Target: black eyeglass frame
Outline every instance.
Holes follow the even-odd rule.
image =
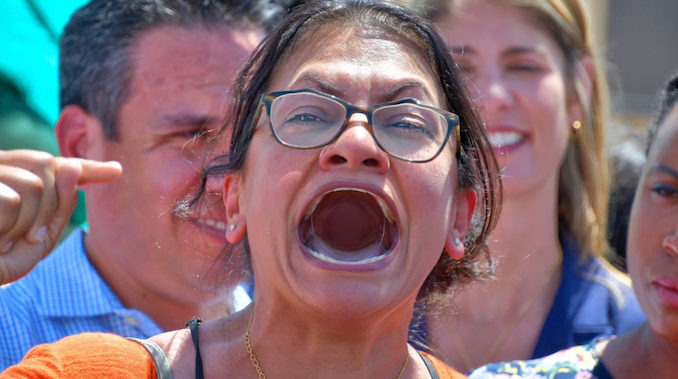
[[[253,131],[256,127],[259,119],[262,106],[266,108],[267,115],[269,119],[269,127],[273,135],[277,142],[284,146],[296,149],[305,150],[315,149],[326,146],[335,141],[343,132],[348,125],[348,121],[354,113],[363,113],[367,118],[370,132],[374,140],[381,150],[394,158],[408,162],[423,163],[428,162],[436,158],[443,150],[454,129],[455,140],[455,157],[458,153],[460,148],[460,128],[459,117],[455,113],[443,110],[429,105],[423,104],[418,100],[413,98],[407,98],[391,102],[378,104],[367,107],[362,107],[351,104],[338,97],[315,90],[306,88],[297,90],[277,91],[262,94],[257,109],[257,115],[253,121]],[[432,110],[441,115],[446,119],[448,128],[442,144],[432,157],[425,159],[410,159],[401,157],[390,152],[382,145],[376,136],[372,121],[373,112],[378,109],[384,107],[400,104],[414,104],[420,107]],[[310,93],[322,97],[327,98],[340,104],[346,109],[346,116],[344,122],[335,135],[326,142],[321,144],[310,146],[299,146],[290,144],[281,140],[273,127],[270,115],[272,103],[277,98],[284,95],[296,93]]]

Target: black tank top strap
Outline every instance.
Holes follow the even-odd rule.
[[[418,353],[421,358],[424,362],[427,368],[432,379],[440,379],[440,377],[434,367],[432,363],[426,356],[422,354],[418,350]]]
[[[191,333],[192,339],[196,352],[196,360],[195,365],[196,369],[195,378],[198,379],[204,379],[202,359],[201,356],[199,344],[199,326],[202,320],[198,318],[194,318],[185,324],[189,327]]]

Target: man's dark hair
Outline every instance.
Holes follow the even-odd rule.
[[[216,27],[223,26],[270,30],[279,22],[283,15],[283,7],[269,0],[92,0],[73,14],[65,28],[60,41],[60,66],[59,71],[60,93],[60,108],[73,104],[78,105],[100,120],[107,138],[117,139],[117,118],[119,110],[129,95],[133,64],[132,50],[139,38],[145,31],[162,26],[175,25],[181,27]]]
[[[655,117],[648,129],[648,135],[646,153],[647,155],[658,131],[659,126],[661,125],[678,102],[678,71],[672,75],[659,95],[659,107]]]

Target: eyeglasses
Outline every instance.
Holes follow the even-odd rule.
[[[297,149],[313,149],[325,146],[336,140],[346,128],[349,118],[355,113],[361,113],[366,115],[372,136],[379,147],[389,155],[408,162],[428,162],[440,154],[451,134],[456,153],[459,148],[459,120],[456,114],[421,104],[418,100],[410,98],[366,107],[355,106],[337,97],[309,89],[300,90],[272,92],[261,96],[258,113],[262,105],[266,107],[270,128],[276,140],[282,145]]]

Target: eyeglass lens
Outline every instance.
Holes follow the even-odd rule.
[[[434,110],[415,104],[404,103],[386,105],[372,110],[371,123],[375,140],[388,153],[397,157],[408,160],[426,160],[432,158],[438,152],[445,141],[448,126],[446,117]],[[275,134],[280,141],[293,147],[310,148],[324,146],[336,138],[349,117],[346,107],[333,99],[309,92],[283,94],[273,100],[270,109],[270,120]]]

